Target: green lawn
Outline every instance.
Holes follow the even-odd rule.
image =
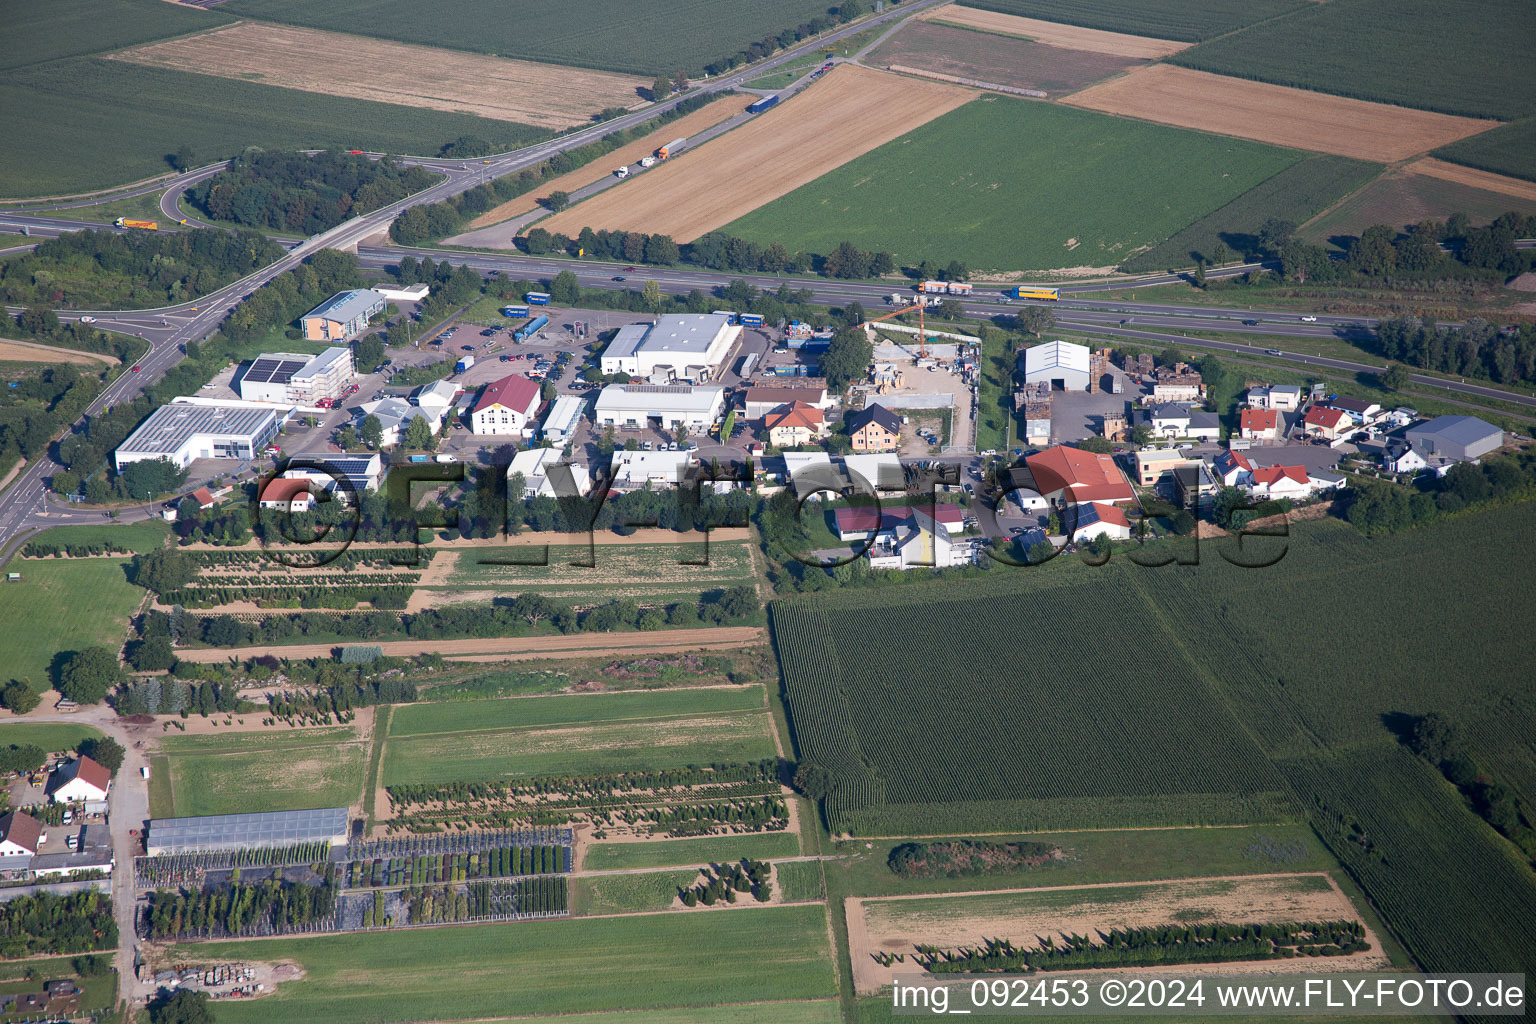
[[[796,862],[775,865],[774,871],[776,887],[784,900],[790,901],[821,900],[825,895],[821,864],[817,862]]]
[[[689,715],[762,710],[764,691],[759,684],[733,688],[707,688],[549,696],[402,706],[395,710],[390,726],[391,738],[430,734],[653,719]]]
[[[965,0],[964,6],[1106,30],[1185,41],[1195,41],[1219,35],[1305,6],[1304,0],[1081,0],[1067,6],[1051,0]]]
[[[584,916],[665,910],[671,907],[679,888],[691,886],[699,877],[698,870],[689,870],[596,877],[578,877],[571,880],[573,913]]]
[[[523,0],[442,0],[433,7],[433,18],[422,20],[419,7],[408,0],[355,0],[317,5],[300,0],[234,0],[222,7],[229,14],[523,59],[647,75],[685,70],[696,75],[706,63],[731,55],[752,42],[793,27],[827,11],[825,0],[760,0],[756,3],[722,6],[707,0],[585,0],[576,7],[549,6]]]
[[[9,142],[0,153],[0,178],[9,197],[55,194],[102,188],[155,175],[169,169],[164,156],[187,144],[200,162],[232,156],[251,144],[271,148],[360,148],[398,153],[431,154],[458,136],[476,136],[503,150],[540,139],[545,133],[527,126],[475,116],[329,96],[245,81],[224,79],[88,57],[74,57],[21,68],[0,81],[0,130]]]
[[[0,673],[9,678],[24,679],[39,693],[51,686],[50,665],[56,654],[99,644],[115,648],[124,640],[130,615],[135,611],[146,592],[126,580],[126,562],[105,558],[94,559],[13,561],[7,570],[21,572],[23,580],[0,587],[0,621],[6,625],[0,632]]]
[[[187,816],[344,806],[357,802],[363,789],[365,752],[361,742],[344,742],[351,730],[325,730],[323,735],[243,733],[167,739],[166,745],[173,816]]]
[[[744,857],[763,859],[797,856],[802,853],[797,837],[790,832],[772,832],[635,843],[603,843],[588,845],[582,864],[583,870],[597,870],[707,864],[739,860]]]
[[[88,725],[68,723],[32,723],[12,722],[0,725],[0,746],[32,744],[38,746],[51,753],[74,750],[85,739],[94,739],[103,736],[100,731]]]
[[[1164,240],[1297,161],[1301,154],[1277,148],[1048,104],[990,96],[967,104],[726,225],[722,231],[762,243],[782,242],[794,249],[829,252],[846,239],[861,248],[891,251],[899,262],[961,260],[973,270],[1025,270],[1114,266]]]
[[[711,1006],[706,1008],[679,1007],[660,1010],[607,1012],[584,1014],[574,1019],[573,1024],[841,1024],[840,1002],[835,999],[822,999]],[[514,1021],[537,1021],[548,1024],[549,1017],[496,1018],[485,1024],[510,1024]]]
[[[161,193],[157,192],[88,206],[79,207],[59,212],[58,216],[109,224],[120,218],[152,220],[163,227],[170,223],[158,206]]]
[[[29,538],[29,543],[69,545],[86,545],[109,542],[133,552],[145,552],[162,547],[170,531],[170,525],[157,519],[142,522],[117,525],[89,525],[56,527],[45,530]],[[20,566],[33,564],[21,561]]]
[[[1301,10],[1176,54],[1169,61],[1208,71],[1459,115],[1512,119],[1536,112],[1536,78],[1529,73],[1528,42],[1536,36],[1536,8],[1522,0],[1348,0],[1305,5]],[[1465,73],[1475,65],[1477,74]]]
[[[681,767],[686,765],[754,761],[775,756],[767,710],[757,710],[578,725],[434,734],[389,739],[383,760],[382,783],[387,785],[524,778],[553,775],[582,775]]]
[[[251,1004],[225,1003],[218,1007],[220,1024],[253,1024],[277,1019],[319,1024],[455,1020],[594,1011],[643,1010],[776,1000],[823,999],[836,993],[823,907],[807,905],[730,911],[490,925],[249,942],[198,943],[169,950],[170,962],[294,959],[307,971],[304,980],[282,984],[275,996]]]

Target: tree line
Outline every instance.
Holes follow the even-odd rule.
[[[1355,478],[1341,491],[1338,501],[1344,519],[1368,535],[1387,533],[1427,524],[1443,517],[1486,504],[1525,497],[1536,492],[1536,456],[1522,451],[1519,455],[1486,457],[1478,464],[1467,462],[1453,465],[1443,477],[1422,476],[1408,487],[1389,482]]]
[[[1536,864],[1536,814],[1522,804],[1516,792],[1487,773],[1473,758],[1470,745],[1460,724],[1449,716],[1438,712],[1432,712],[1415,720],[1407,741],[1413,751],[1440,771],[1468,800],[1472,808],[1494,828],[1518,847],[1526,860]]]
[[[629,231],[596,230],[585,226],[575,238],[534,226],[519,243],[531,255],[561,253],[575,257],[618,260],[662,266],[684,263],[717,270],[775,274],[816,273],[830,278],[859,279],[889,275],[897,269],[893,254],[887,252],[860,250],[846,240],[829,253],[790,252],[782,243],[761,244],[715,231],[680,246],[668,235]],[[959,272],[964,273],[962,264],[951,265]]]
[[[1481,378],[1505,384],[1536,382],[1536,326],[1526,322],[1513,329],[1502,329],[1479,318],[1472,318],[1459,325],[1438,325],[1432,316],[1399,316],[1383,321],[1377,327],[1375,349],[1382,357],[1418,368],[1456,376]]]
[[[41,954],[74,954],[115,948],[118,940],[118,929],[112,913],[111,897],[94,889],[60,895],[46,893],[20,897],[0,903],[0,958],[13,959]]]
[[[316,884],[282,879],[282,868],[273,869],[273,877],[257,882],[241,882],[239,868],[235,869],[231,883],[208,891],[180,889],[174,891],[161,889],[151,892],[143,920],[149,938],[159,940],[190,936],[202,937],[259,935],[300,930],[332,920],[336,912],[338,887],[335,864],[326,862]]]
[[[828,9],[826,15],[819,15],[794,27],[749,44],[733,55],[705,65],[706,74],[716,76],[741,65],[751,63],[793,46],[796,42],[809,38],[861,17],[870,9],[863,0],[847,0],[839,5]],[[901,0],[887,0],[888,6],[894,6]]]
[[[228,168],[203,181],[186,193],[191,205],[212,218],[256,229],[269,229],[312,235],[328,230],[349,217],[369,213],[442,180],[442,176],[420,166],[403,167],[391,156],[377,161],[332,150],[310,155],[250,148],[232,160]]]

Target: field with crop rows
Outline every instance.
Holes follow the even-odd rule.
[[[1273,217],[1296,224],[1302,223],[1379,172],[1380,165],[1334,156],[1316,156],[1291,165],[1207,216],[1186,227],[1161,244],[1125,262],[1122,269],[1134,273],[1190,266],[1198,255],[1209,261],[1220,243],[1240,252],[1266,219]]]
[[[1173,649],[1159,654],[1155,672],[1145,662],[1150,640],[1160,632],[1159,615],[1130,583],[1135,570],[1105,568],[1091,584],[1061,593],[1008,588],[1029,582],[1028,570],[998,570],[999,583],[925,586],[837,595],[836,601],[796,598],[772,604],[773,636],[785,673],[788,706],[801,757],[831,769],[841,780],[827,807],[834,827],[864,834],[929,834],[940,831],[1233,823],[1293,816],[1280,780],[1255,743],[1216,701],[1201,667]],[[939,674],[914,671],[913,650],[947,651]],[[1028,641],[999,647],[995,638],[1015,634],[1019,607],[1028,607]],[[1018,713],[997,716],[999,702]],[[1112,631],[1086,625],[1114,622]]]
[[[775,754],[760,686],[734,690],[676,690],[597,695],[535,697],[403,707],[394,712],[383,760],[382,782],[385,786],[612,772],[716,763],[757,761]]]
[[[545,134],[531,127],[475,116],[314,94],[257,83],[217,78],[82,56],[24,68],[0,80],[0,131],[9,141],[0,151],[0,181],[7,196],[50,194],[110,186],[167,171],[166,155],[186,143],[200,162],[231,156],[252,144],[272,148],[362,148],[400,153],[430,154],[458,136],[474,135],[504,149],[536,140]]]
[[[280,1019],[320,1024],[455,1020],[626,1009],[640,1011],[734,1003],[830,998],[836,989],[824,909],[816,904],[722,912],[474,926],[284,940],[203,943],[169,950],[172,961],[295,960],[307,973],[301,981],[283,983],[273,997],[246,1004],[230,1002],[219,1005],[219,1024],[255,1024]],[[705,963],[740,969],[702,970]]]
[[[1495,173],[1536,181],[1536,117],[1529,117],[1438,149],[1433,155],[1442,159]]]
[[[1220,35],[1304,6],[1306,0],[1256,0],[1250,3],[1234,0],[1089,0],[1066,5],[1049,0],[963,0],[962,5],[1009,14],[1070,23],[1098,29],[1186,41],[1195,41]]]
[[[726,233],[765,243],[780,241],[791,247],[826,253],[846,239],[862,249],[893,251],[899,261],[960,259],[973,269],[1041,269],[1114,266],[1228,203],[1299,159],[1294,151],[1030,101],[990,97],[970,103],[852,161],[725,226]]]
[[[104,645],[115,649],[123,641],[130,617],[147,592],[126,580],[127,556],[120,559],[110,558],[24,560],[10,564],[9,571],[20,571],[23,580],[0,587],[0,660],[7,678],[23,679],[38,693],[51,687],[50,666],[58,652],[70,652],[94,645]]]
[[[201,11],[175,4],[134,0],[62,0],[47,4],[6,4],[4,16],[8,42],[0,56],[0,69],[9,72],[25,66],[104,51],[213,28],[232,20],[219,11]]]
[[[584,916],[666,910],[675,902],[679,889],[691,886],[699,878],[699,870],[688,870],[592,877],[579,877],[571,879],[573,913]]]
[[[1366,227],[1385,223],[1399,230],[1406,230],[1409,225],[1425,219],[1443,220],[1455,212],[1467,213],[1474,225],[1487,224],[1507,211],[1536,212],[1536,200],[1519,198],[1415,172],[1414,168],[1420,161],[1381,175],[1305,226],[1300,233],[1307,240],[1322,243],[1338,238],[1359,235]]]
[[[531,547],[519,550],[468,550],[458,553],[456,566],[443,585],[454,588],[491,587],[502,593],[535,587],[540,594],[555,600],[641,598],[698,593],[750,581],[754,575],[749,541],[712,541],[706,544],[605,545],[594,550],[586,545],[549,545],[546,565],[503,565],[478,563],[478,558],[493,558],[503,561],[542,558],[543,549]],[[592,566],[572,565],[590,559]],[[702,561],[708,564],[683,564],[688,561]]]
[[[168,756],[173,817],[346,806],[358,801],[363,787],[365,748],[351,729],[304,733],[244,733],[188,737],[168,736],[161,741],[162,750]]]
[[[743,835],[708,836],[697,838],[631,843],[594,843],[585,848],[582,864],[583,870],[596,870],[694,865],[738,860],[743,857],[762,859],[797,856],[802,852],[797,837],[787,831]]]
[[[1073,91],[1142,63],[1136,59],[1046,45],[1032,40],[924,21],[915,21],[884,42],[864,59],[872,65],[912,68],[1018,88],[1039,90],[1054,96]]]
[[[1512,119],[1536,112],[1536,78],[1529,73],[1528,41],[1536,35],[1536,7],[1521,0],[1348,0],[1306,5],[1301,10],[1174,55],[1171,62],[1208,71],[1458,115]]]
[[[816,0],[767,0],[724,8],[710,0],[581,0],[575,4],[545,5],[523,0],[444,0],[434,5],[432,18],[422,18],[420,6],[407,0],[360,0],[315,4],[300,0],[233,0],[222,9],[239,16],[524,59],[639,74],[682,71],[698,74],[704,65],[826,12],[827,4]]]

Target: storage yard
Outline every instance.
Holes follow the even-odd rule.
[[[1110,113],[1296,148],[1375,161],[1398,161],[1497,126],[1496,122],[1392,106],[1212,74],[1158,63],[1070,96],[1065,102]]]
[[[679,242],[692,240],[965,103],[973,95],[969,90],[841,64],[812,87],[736,130],[680,158],[539,223],[548,230],[575,235],[585,226],[669,234]]]
[[[610,106],[631,106],[641,101],[636,89],[649,83],[630,76],[465,53],[290,26],[245,22],[118,52],[113,59],[169,69],[270,84],[312,92],[486,117],[558,130],[588,121],[593,113]]]

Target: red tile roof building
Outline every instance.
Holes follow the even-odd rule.
[[[1066,446],[1058,446],[1027,457],[1026,462],[1034,478],[1038,491],[1046,498],[1059,503],[1084,502],[1131,502],[1136,499],[1132,487],[1110,455],[1094,453]]]
[[[1241,437],[1276,437],[1278,425],[1278,411],[1246,408],[1240,411],[1239,425]]]
[[[506,434],[521,433],[528,424],[541,401],[541,386],[535,381],[515,373],[486,385],[472,408],[470,415],[473,432],[477,434]]]

